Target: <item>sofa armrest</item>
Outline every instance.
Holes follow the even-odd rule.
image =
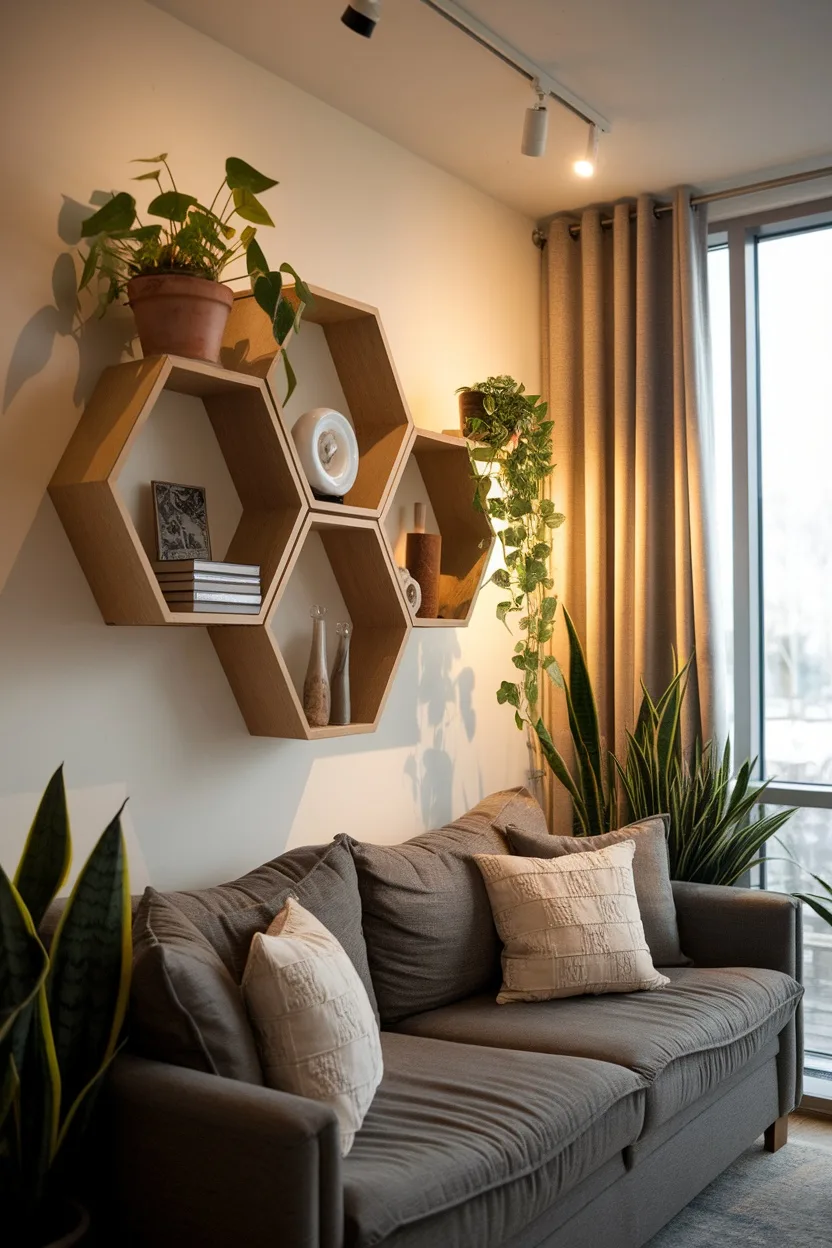
[[[698,966],[746,966],[783,971],[799,981],[802,975],[802,920],[800,903],[791,896],[759,890],[673,881],[672,885],[682,949]]]
[[[341,1248],[343,1228],[340,1140],[336,1116],[329,1106],[270,1089],[124,1054],[116,1060],[105,1089],[105,1125],[113,1214],[118,1223],[119,1241],[146,1248],[180,1248],[186,1244],[199,1244],[201,1248],[226,1248],[231,1244],[280,1244],[282,1248]]]
[[[792,896],[753,889],[708,885],[674,881],[672,885],[677,914],[681,948],[699,967],[742,966],[781,971],[800,982],[802,978],[802,904]],[[798,1004],[795,1015],[781,1034],[777,1061],[780,1114],[786,1115],[799,1104],[802,1094],[803,1054],[803,1030],[802,1005]]]

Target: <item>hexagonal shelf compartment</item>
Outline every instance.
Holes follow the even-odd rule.
[[[106,622],[127,625],[255,625],[264,619],[270,600],[303,521],[306,500],[294,459],[264,382],[255,377],[231,373],[220,367],[180,357],[160,356],[114,366],[104,371],[50,484],[49,492]],[[263,606],[259,615],[208,614],[170,611],[165,601],[150,558],[118,484],[142,430],[167,391],[201,399],[236,493],[236,527],[224,558],[231,562],[260,563]]]
[[[410,441],[403,469],[383,515],[382,527],[395,562],[404,567],[405,535],[412,526],[415,502],[428,503],[428,530],[442,535],[438,618],[413,618],[415,627],[461,627],[469,622],[484,576],[495,538],[488,519],[472,507],[474,491],[467,445],[463,438],[417,428]]]
[[[350,419],[356,434],[360,459],[357,479],[342,505],[315,499],[297,460],[309,504],[315,511],[373,517],[379,517],[404,452],[412,422],[377,309],[312,286],[315,303],[305,310],[300,333],[286,340],[300,384],[284,410],[281,404],[285,381],[269,320],[249,292],[236,293],[226,331],[221,358],[223,366],[266,379],[287,431],[305,410],[320,406],[334,407]]]
[[[411,621],[387,547],[377,524],[357,517],[309,514],[263,624],[256,629],[210,628],[209,633],[250,732],[255,735],[316,740],[375,731],[404,648]],[[334,624],[340,619],[353,623],[350,657],[351,724],[310,727],[302,708],[302,691],[311,638],[310,608],[313,602],[327,607],[328,671],[334,656]]]

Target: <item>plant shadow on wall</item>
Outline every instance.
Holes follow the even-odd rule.
[[[116,362],[129,347],[135,336],[135,325],[127,313],[102,320],[93,316],[84,318],[79,314],[75,249],[80,242],[82,221],[89,215],[89,207],[64,195],[57,225],[57,232],[61,240],[74,250],[61,252],[52,270],[53,303],[42,306],[24,325],[14,346],[4,387],[3,412],[8,410],[24,386],[48,366],[58,339],[70,339],[75,342],[78,354],[78,368],[72,395],[75,408],[82,406],[90,396],[103,367]],[[102,204],[110,197],[104,191],[95,191],[91,197],[90,203]]]
[[[420,743],[406,760],[404,772],[411,781],[414,800],[420,803],[424,827],[438,827],[450,821],[454,814],[454,775],[459,752],[455,747],[460,725],[468,743],[473,744],[476,730],[476,712],[472,701],[476,675],[470,666],[454,672],[462,653],[456,633],[450,630],[419,638],[417,692],[417,711]],[[463,780],[462,808],[469,808],[482,792],[482,776],[477,765],[476,782],[469,787]]]

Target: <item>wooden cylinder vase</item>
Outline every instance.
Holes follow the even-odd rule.
[[[408,532],[406,540],[406,567],[411,577],[418,583],[421,590],[421,604],[416,618],[437,618],[439,613],[439,591],[442,537],[437,534],[421,532]]]

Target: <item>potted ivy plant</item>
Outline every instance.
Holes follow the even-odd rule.
[[[48,951],[39,933],[46,913],[65,879],[72,854],[63,772],[60,767],[50,780],[39,805],[13,882],[0,867],[0,1199],[4,1235],[15,1248],[69,1248],[82,1240],[89,1225],[89,1216],[77,1200],[75,1165],[101,1082],[120,1044],[131,973],[131,907],[125,847],[119,812],[102,834],[80,874],[58,922]]]
[[[165,154],[132,162],[156,166],[134,180],[156,182],[158,191],[146,208],[147,222],[138,215],[135,198],[127,192],[118,192],[82,223],[82,238],[89,240],[78,290],[84,291],[97,279],[101,315],[114,301],[125,299],[133,311],[144,356],[170,353],[216,363],[234,295],[223,275],[232,263],[243,258],[256,300],[270,318],[276,342],[282,348],[290,331],[297,328],[305,306],[311,301],[310,292],[293,267],[285,262],[272,271],[256,236],[258,227],[271,227],[275,224],[258,196],[278,183],[235,156],[225,160],[225,176],[209,205],[179,190]],[[295,299],[289,301],[284,290],[284,274],[293,278]],[[294,374],[284,356],[290,394],[294,387]],[[234,218],[245,224],[239,230]]]
[[[470,440],[504,448],[529,433],[545,416],[546,405],[540,403],[540,396],[527,396],[524,386],[507,375],[489,376],[485,381],[461,387],[456,391],[459,397],[460,425],[463,436]]]

